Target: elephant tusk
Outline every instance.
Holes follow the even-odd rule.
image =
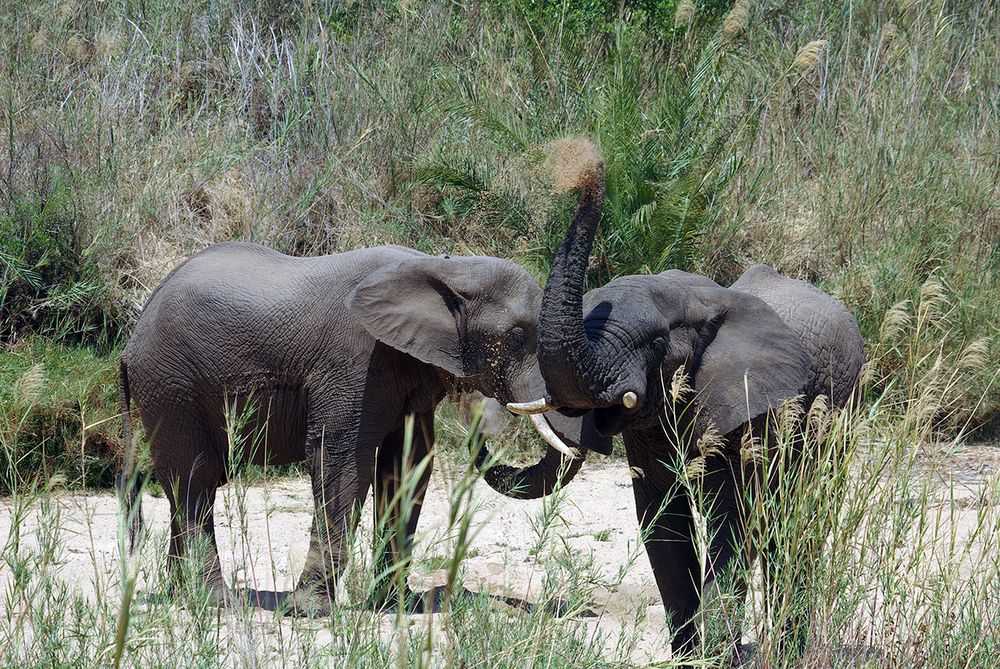
[[[546,398],[542,398],[537,400],[523,403],[507,403],[507,409],[513,413],[521,415],[532,415],[544,413],[556,408],[548,404]]]
[[[628,409],[633,409],[636,407],[638,398],[635,392],[629,391],[624,394],[622,398],[622,404]]]
[[[555,433],[545,418],[539,414],[531,414],[530,419],[536,430],[545,441],[553,448],[571,460],[576,459],[579,455],[577,451],[564,443]]]

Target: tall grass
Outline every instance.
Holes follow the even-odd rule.
[[[316,3],[287,5],[157,1],[137,4],[12,3],[2,9],[7,75],[0,79],[0,119],[8,149],[0,167],[3,337],[7,340],[31,331],[91,342],[115,342],[148,292],[181,258],[213,241],[250,238],[296,254],[329,252],[390,241],[433,252],[456,251],[512,256],[543,275],[563,229],[568,202],[553,196],[544,159],[546,143],[569,133],[596,137],[608,162],[608,199],[590,283],[627,273],[686,267],[727,283],[753,261],[818,282],[845,300],[871,338],[888,307],[911,298],[932,274],[953,291],[958,346],[988,337],[998,314],[998,175],[996,127],[997,14],[986,1],[931,4],[805,2],[770,7],[756,2],[682,5],[683,29],[662,31],[636,12],[582,30],[550,3],[533,15],[523,3]],[[992,393],[975,414],[979,425],[996,416],[999,395]]]
[[[642,559],[638,536],[603,535],[598,541],[631,541],[622,561],[609,563],[566,540],[578,529],[562,520],[571,505],[590,507],[608,502],[590,498],[585,479],[558,491],[536,507],[527,555],[540,577],[536,584],[522,584],[534,600],[532,607],[501,592],[466,594],[465,564],[478,556],[477,531],[489,518],[467,436],[437,453],[437,465],[445,470],[442,511],[425,515],[410,569],[441,586],[444,596],[440,614],[410,617],[401,610],[375,611],[365,605],[378,583],[371,557],[372,540],[401,531],[362,523],[330,618],[291,619],[260,612],[240,600],[227,611],[208,606],[195,569],[171,595],[164,558],[166,519],[163,506],[146,499],[149,536],[135,557],[125,554],[127,520],[109,513],[114,496],[68,498],[51,484],[22,478],[12,466],[3,474],[13,495],[2,504],[3,549],[0,553],[4,608],[0,621],[0,641],[8,666],[89,666],[115,663],[120,654],[122,666],[212,665],[353,666],[518,666],[593,667],[631,663],[636,634],[649,624],[642,602],[611,615],[594,603],[600,591],[615,592]],[[773,491],[751,495],[750,545],[769,549],[773,560],[750,568],[751,595],[744,605],[724,578],[707,584],[708,603],[701,619],[704,641],[693,661],[712,667],[734,653],[730,640],[741,624],[761,666],[789,666],[800,654],[782,639],[787,623],[802,624],[804,665],[992,667],[997,650],[1000,519],[1000,474],[994,470],[957,478],[934,464],[961,444],[933,442],[935,414],[920,400],[896,406],[892,389],[878,374],[898,364],[887,359],[906,349],[907,335],[886,329],[866,383],[882,389],[868,407],[832,413],[821,403],[809,409],[803,434],[795,411],[780,421],[773,455],[750,447],[744,454],[781,471]],[[225,576],[234,586],[264,590],[288,588],[298,567],[272,532],[292,521],[293,511],[273,480],[259,488],[235,470],[216,513]],[[691,460],[680,467],[680,494],[688,494],[704,521],[696,540],[705,552],[713,531],[712,498],[701,489],[702,470]],[[941,396],[940,377],[917,373],[908,380],[908,397]],[[411,509],[423,462],[404,473],[397,504]],[[61,567],[69,550],[88,552],[93,567],[68,573]],[[942,360],[944,378],[966,379],[969,369],[959,360]],[[305,495],[295,522],[304,536],[312,504]],[[586,611],[616,617],[616,627],[594,627]],[[10,450],[17,425],[3,424],[0,441]],[[804,438],[803,458],[788,458],[788,447]],[[390,571],[396,587],[403,587],[403,570]],[[627,486],[629,472],[621,463],[615,466]]]
[[[570,616],[554,617],[547,606],[512,609],[484,597],[455,597],[436,619],[376,613],[360,606],[374,585],[366,524],[330,619],[278,619],[241,605],[225,612],[206,606],[197,591],[166,598],[162,502],[143,552],[100,554],[97,538],[110,530],[109,497],[66,497],[64,485],[110,483],[116,435],[113,349],[149,290],[184,256],[214,241],[250,238],[301,255],[394,241],[429,251],[491,253],[520,260],[541,275],[564,228],[570,198],[553,196],[545,159],[548,141],[572,133],[596,137],[608,161],[608,203],[590,281],[596,284],[618,274],[684,266],[727,283],[754,261],[815,281],[844,301],[861,323],[870,359],[865,401],[857,413],[811,413],[809,455],[761,507],[753,541],[775,543],[782,558],[764,583],[756,567],[751,597],[742,608],[724,581],[714,586],[699,656],[707,665],[733,653],[726,639],[742,618],[764,667],[793,662],[779,632],[809,610],[804,664],[825,667],[854,653],[860,666],[992,666],[997,650],[1000,523],[996,476],[954,481],[935,466],[1000,412],[995,324],[1000,318],[1000,147],[997,132],[1000,16],[986,0],[934,3],[810,1],[779,5],[743,1],[714,11],[686,2],[666,31],[627,17],[568,29],[558,10],[533,16],[506,3],[243,3],[154,1],[139,3],[7,2],[0,10],[0,124],[5,140],[0,163],[0,452],[2,504],[0,654],[10,666],[215,666],[223,658],[232,665],[597,666],[626,664],[648,613],[639,605],[622,614],[620,632],[598,633],[579,613],[600,586],[613,591],[644,556],[633,550],[622,564],[601,564],[573,547],[560,518],[587,493],[581,481],[547,500],[534,519],[539,601],[565,599]],[[270,471],[235,478],[219,511],[226,575],[266,589],[297,570],[266,535],[244,539],[255,518],[289,522],[268,494],[278,484]],[[416,573],[445,569],[451,594],[461,593],[463,564],[476,557],[472,534],[485,513],[458,428],[445,421],[438,459],[449,473],[448,511],[414,551]],[[93,559],[85,574],[60,570],[68,551],[82,549]],[[684,469],[689,493],[700,500],[696,467]],[[258,475],[267,482],[260,506],[251,505]],[[712,509],[703,507],[703,543],[710,537]]]

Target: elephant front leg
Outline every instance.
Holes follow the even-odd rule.
[[[749,582],[749,570],[754,563],[757,553],[756,542],[747,540],[748,513],[755,507],[754,479],[755,471],[752,465],[743,463],[737,454],[710,458],[706,461],[706,473],[700,484],[704,502],[700,512],[705,516],[710,544],[705,577],[705,587],[717,595],[716,600],[721,606],[720,610],[727,633],[733,664],[742,664],[742,622]]]
[[[310,543],[303,571],[295,590],[284,603],[287,613],[299,615],[328,615],[334,605],[337,579],[349,555],[349,537],[356,527],[361,509],[371,483],[374,455],[366,459],[361,451],[349,453],[349,457],[331,455],[330,449],[318,448],[310,462],[310,470],[315,509],[310,538]]]
[[[410,590],[406,581],[411,565],[413,539],[433,465],[433,414],[416,415],[412,443],[406,446],[402,427],[385,438],[376,459],[375,484],[375,539],[374,556],[375,578],[370,600],[373,606],[380,607],[390,602],[414,612],[423,612],[428,605],[423,598]]]
[[[695,650],[697,642],[697,628],[694,618],[700,602],[702,574],[693,539],[695,530],[689,500],[681,490],[675,490],[665,494],[657,490],[645,478],[635,478],[633,484],[637,514],[646,550],[668,620],[673,630],[672,647],[674,657],[689,655]]]

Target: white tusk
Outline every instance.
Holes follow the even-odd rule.
[[[545,397],[534,401],[521,403],[507,403],[507,409],[513,413],[521,415],[532,415],[544,413],[555,408],[548,404]]]
[[[622,404],[628,409],[633,409],[636,407],[638,398],[635,392],[629,391],[624,394],[622,398]]]
[[[540,435],[547,443],[566,457],[570,459],[576,459],[579,455],[578,451],[565,444],[555,433],[545,418],[538,414],[531,414],[530,419],[535,428]]]

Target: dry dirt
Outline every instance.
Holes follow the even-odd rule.
[[[638,540],[629,475],[625,463],[593,457],[567,489],[554,530],[576,556],[592,556],[598,572],[617,582],[610,588],[596,588],[592,603],[593,616],[577,618],[577,624],[605,633],[610,656],[623,624],[634,625],[636,611],[645,610],[645,619],[629,654],[638,665],[669,658],[668,633],[652,574]],[[308,481],[303,479],[287,479],[249,487],[242,503],[249,530],[246,536],[239,528],[239,507],[231,495],[222,494],[216,512],[217,531],[226,579],[244,586],[267,590],[291,590],[305,555],[312,510]],[[511,500],[496,494],[480,480],[475,489],[474,539],[464,562],[466,589],[537,602],[546,568],[528,551],[538,538],[536,530],[545,502]],[[119,570],[116,500],[111,493],[92,494],[66,493],[54,497],[60,516],[61,577],[88,597],[117,582]],[[427,570],[434,567],[432,557],[449,555],[448,540],[442,536],[448,520],[450,494],[457,468],[439,462],[429,488],[418,532],[417,560],[425,565],[410,578],[417,590],[441,582],[440,574]],[[927,458],[924,465],[940,472],[943,480],[956,475],[956,505],[975,499],[983,486],[1000,471],[1000,448],[969,446],[945,457]],[[155,565],[155,555],[164,550],[168,518],[167,500],[146,494],[143,500],[147,528],[154,534],[143,550],[143,562]],[[35,508],[21,524],[22,542],[35,543],[42,513]],[[6,539],[11,533],[11,505],[0,500],[0,535]],[[0,590],[7,592],[11,575],[0,570]],[[360,527],[371,527],[370,498]],[[370,551],[369,536],[359,541],[356,551]],[[273,619],[273,613],[259,613],[261,622]],[[623,565],[629,568],[621,579],[614,578]]]

